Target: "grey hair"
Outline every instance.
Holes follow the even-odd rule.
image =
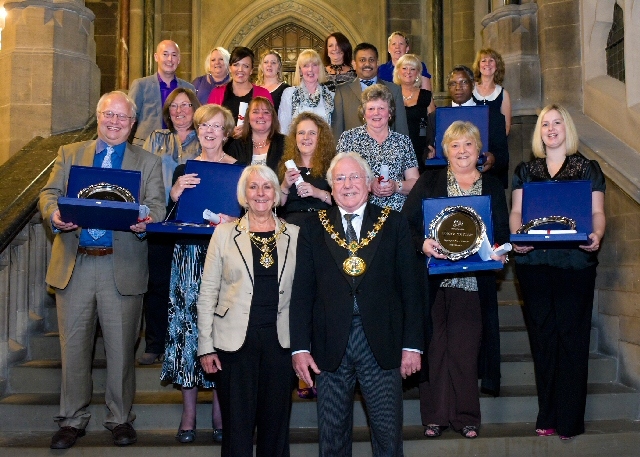
[[[456,65],[451,71],[448,75],[447,80],[447,82],[450,81],[454,73],[462,72],[466,74],[469,79],[470,83],[473,84],[475,80],[474,74],[472,70],[467,66],[463,65]]]
[[[341,160],[345,159],[350,158],[357,162],[360,167],[362,168],[365,173],[367,180],[367,186],[371,183],[374,178],[374,174],[366,160],[362,157],[359,153],[351,151],[352,152],[340,152],[335,155],[330,164],[326,174],[326,179],[329,184],[333,184],[333,171],[335,167]]]

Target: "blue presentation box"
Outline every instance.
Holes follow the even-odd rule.
[[[194,160],[186,161],[185,174],[196,173],[201,180],[195,188],[185,189],[177,204],[175,220],[169,220],[159,223],[147,224],[147,232],[195,235],[211,235],[215,228],[202,218],[205,208],[215,213],[220,213],[236,217],[240,217],[244,211],[237,201],[237,185],[241,174],[246,165],[227,164]]]
[[[576,220],[576,234],[511,234],[510,241],[517,244],[535,246],[545,246],[550,248],[571,247],[588,243],[588,236],[592,231],[592,193],[591,182],[587,180],[578,180],[574,181],[552,181],[523,183],[522,214],[523,225],[534,219],[551,216],[563,216]],[[561,224],[551,224],[538,228],[550,230],[567,228]]]
[[[130,231],[130,226],[137,223],[139,212],[139,198],[141,182],[141,172],[137,171],[95,167],[71,166],[67,186],[67,196],[58,198],[58,206],[62,220],[66,222],[72,222],[81,227],[108,230]],[[119,186],[128,190],[135,199],[135,203],[78,198],[78,194],[83,188],[100,183],[106,183]]]
[[[445,197],[426,199],[423,200],[423,210],[425,238],[429,238],[429,226],[431,222],[437,215],[441,211],[450,206],[465,206],[473,208],[478,214],[485,224],[487,237],[492,246],[493,244],[493,229],[491,205],[491,197],[487,195],[485,196]],[[503,264],[499,261],[493,260],[483,261],[480,257],[478,253],[464,259],[453,261],[446,259],[427,258],[427,264],[430,275],[461,273],[488,270],[498,270],[503,268]]]
[[[459,120],[472,122],[479,129],[482,145],[481,154],[488,151],[489,133],[489,107],[485,105],[479,106],[470,106],[448,107],[437,108],[435,112],[435,158],[425,160],[426,167],[437,167],[447,165],[447,160],[444,155],[442,145],[442,140],[445,132],[452,123]],[[486,161],[486,157],[481,155],[477,165],[482,165]]]

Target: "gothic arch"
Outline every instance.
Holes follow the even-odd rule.
[[[363,4],[349,10],[341,5],[325,0],[269,0],[258,2],[252,2],[248,7],[243,0],[238,0],[239,5],[234,8],[233,14],[229,14],[230,6],[218,7],[215,18],[211,12],[212,3],[207,0],[192,0],[193,20],[192,67],[194,74],[201,74],[201,62],[212,44],[224,46],[229,50],[238,45],[249,46],[270,30],[290,22],[296,23],[323,38],[333,31],[341,31],[351,40],[353,45],[363,41],[371,42],[386,49],[385,27],[370,27],[366,21],[357,22],[363,17],[356,12],[361,10],[365,2],[361,0],[354,0],[358,4]],[[377,24],[386,24],[386,2],[381,0],[369,0],[366,4],[370,13],[369,17]],[[219,24],[215,26],[209,23],[212,18],[218,20]]]

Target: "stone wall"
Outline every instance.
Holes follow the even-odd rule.
[[[160,31],[160,40],[172,40],[177,43],[180,48],[181,54],[181,61],[177,71],[177,76],[188,81],[203,73],[202,63],[197,59],[193,66],[192,64],[192,2],[189,0],[163,0],[162,5]],[[192,75],[192,66],[196,69],[195,74]]]
[[[618,357],[619,363],[619,381],[640,389],[640,205],[626,194],[613,182],[607,179],[607,188],[605,200],[605,211],[607,219],[607,229],[599,257],[600,262],[596,286],[596,313],[593,324],[599,328],[599,351]]]
[[[94,35],[96,46],[96,63],[100,69],[101,74],[100,89],[100,95],[116,89],[117,71],[117,56],[118,16],[118,0],[86,0],[84,5],[88,8],[95,14],[94,27]]]
[[[433,61],[433,55],[435,48],[431,38],[432,34],[432,26],[431,5],[429,1],[405,0],[388,0],[388,31],[387,36],[394,31],[402,31],[408,34],[410,42],[410,52],[419,56],[426,65],[432,75]],[[387,47],[379,49],[380,55],[380,63],[387,62],[388,58]]]

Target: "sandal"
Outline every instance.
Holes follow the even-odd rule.
[[[424,436],[428,438],[436,438],[440,436],[441,436],[442,432],[448,428],[447,426],[441,426],[433,424],[428,424],[430,425],[425,426]]]
[[[478,437],[478,430],[479,430],[477,426],[466,426],[462,428],[460,432],[463,437],[470,439],[474,439]]]
[[[551,428],[548,429],[536,429],[535,431],[537,435],[538,436],[542,436],[542,437],[546,436],[550,436],[555,434],[557,429]]]

